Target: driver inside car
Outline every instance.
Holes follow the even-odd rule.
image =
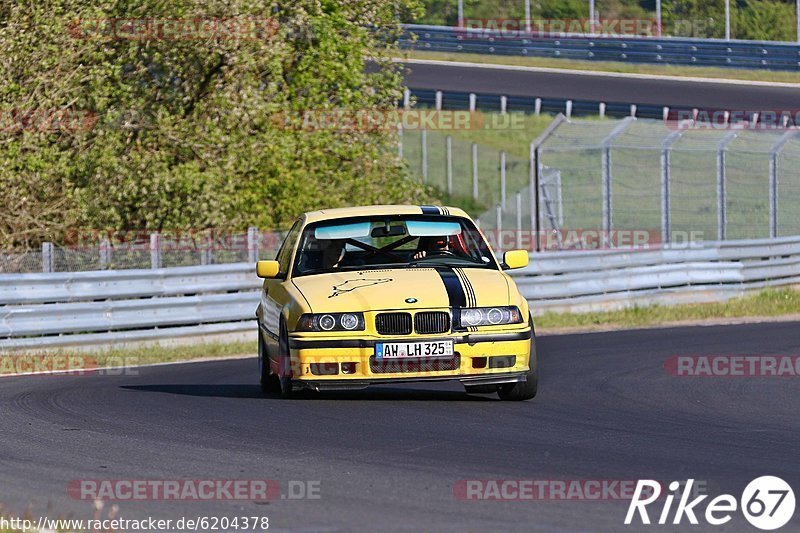
[[[414,254],[413,259],[416,260],[425,258],[430,255],[435,255],[443,253],[452,253],[450,245],[450,239],[445,236],[436,236],[434,237],[421,237],[419,242],[418,251]]]

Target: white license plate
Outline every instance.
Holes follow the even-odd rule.
[[[430,357],[446,357],[454,355],[453,340],[442,340],[440,341],[410,342],[396,343],[376,343],[375,348],[375,354],[376,358],[386,359],[395,358]]]

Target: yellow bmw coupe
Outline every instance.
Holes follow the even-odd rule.
[[[535,337],[527,302],[504,270],[527,266],[529,254],[523,250],[508,251],[500,263],[473,221],[461,209],[435,206],[368,206],[308,212],[294,223],[274,260],[257,262],[257,275],[265,280],[258,309],[260,380],[262,390],[290,397],[294,391],[359,389],[378,383],[459,380],[469,392],[496,392],[504,400],[527,400],[536,396],[538,379]]]

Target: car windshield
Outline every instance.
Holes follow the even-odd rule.
[[[372,268],[387,268],[429,266],[468,267],[497,269],[497,265],[488,246],[480,233],[471,221],[459,217],[385,216],[342,220],[333,220],[310,224],[303,231],[295,261],[295,275],[302,275]]]

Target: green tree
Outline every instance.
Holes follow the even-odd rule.
[[[360,203],[421,201],[426,191],[407,177],[395,147],[395,132],[386,129],[309,131],[290,127],[275,118],[304,110],[380,110],[393,108],[401,96],[402,74],[389,58],[398,29],[397,17],[416,13],[415,0],[299,0],[277,3],[252,0],[110,0],[91,3],[77,0],[14,1],[0,3],[0,48],[5,52],[0,67],[0,202],[0,246],[31,246],[44,239],[58,241],[70,227],[130,229],[271,227],[282,226],[303,210]],[[99,30],[96,19],[175,19],[184,23],[198,17],[206,21],[233,17],[242,29],[225,36],[186,34],[181,38],[119,38]],[[43,115],[68,111],[90,113],[76,124],[39,128],[20,118],[31,112]],[[277,27],[263,21],[277,20]]]

